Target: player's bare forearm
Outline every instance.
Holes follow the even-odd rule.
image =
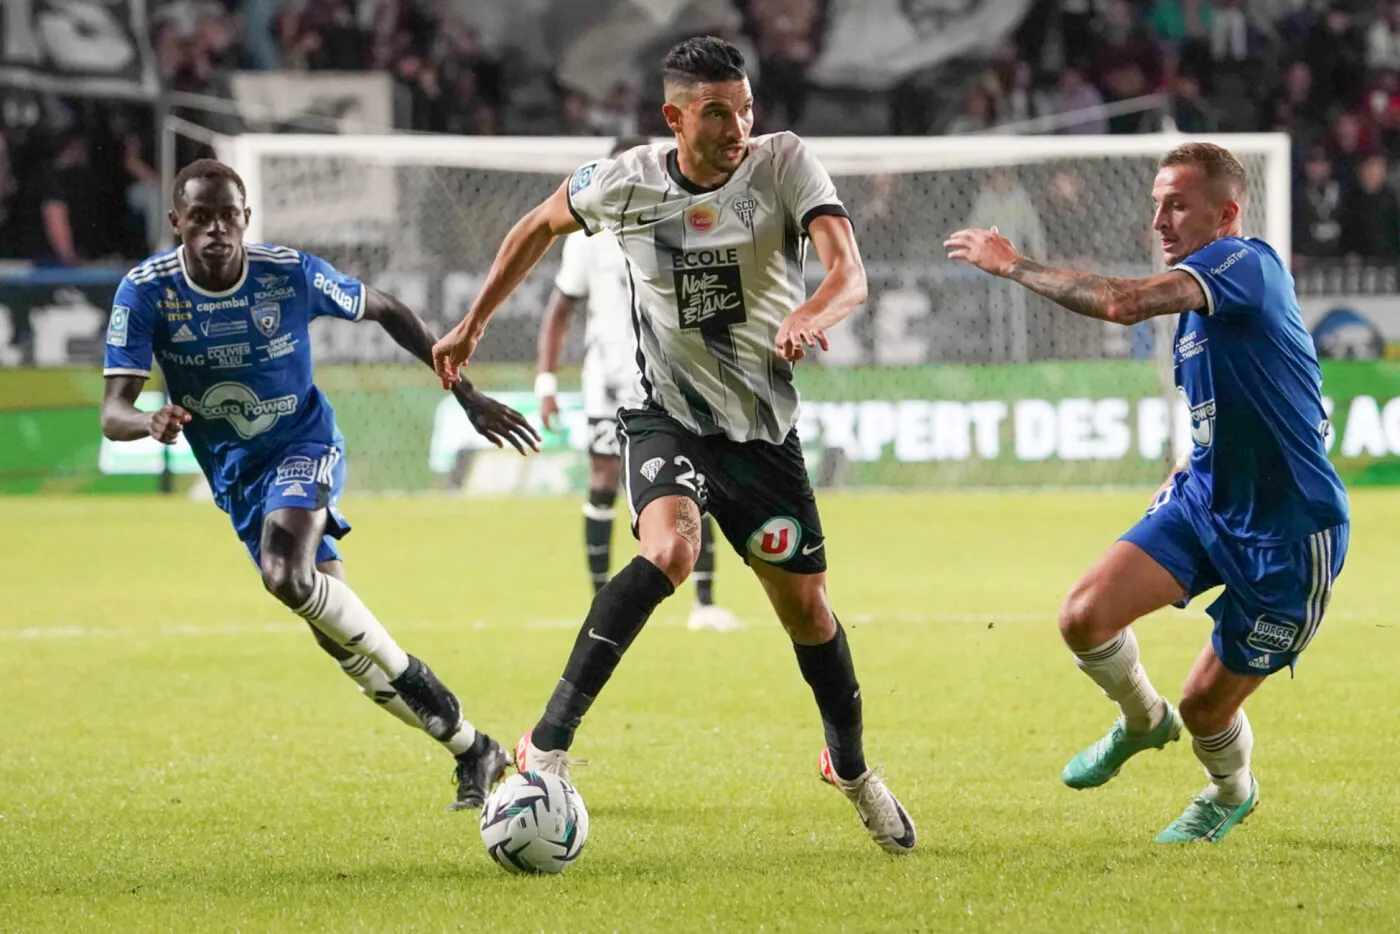
[[[1123,324],[1132,324],[1158,313],[1134,299],[1134,280],[1073,272],[1044,265],[1024,257],[1013,263],[1006,277],[1080,315]]]
[[[815,326],[825,329],[840,323],[867,299],[868,287],[864,269],[858,258],[853,263],[843,258],[830,267],[818,288],[808,300],[806,304],[815,311]]]
[[[543,257],[556,237],[580,229],[569,208],[565,186],[561,185],[550,197],[530,211],[514,225],[504,239],[493,262],[481,291],[465,318],[454,331],[479,336],[493,315]]]
[[[809,226],[809,235],[827,274],[806,304],[816,310],[816,325],[824,329],[841,322],[866,300],[868,289],[865,271],[850,222],[844,216],[824,215],[813,219]]]
[[[557,369],[570,320],[577,300],[556,289],[553,294],[539,333],[537,352],[537,373],[553,373]]]
[[[377,322],[397,344],[429,367],[433,367],[432,348],[437,339],[423,319],[394,295],[371,287],[366,287],[364,320]],[[471,385],[467,381],[466,388],[470,391]]]
[[[137,409],[134,403],[146,381],[145,377],[132,375],[106,376],[101,411],[101,426],[104,437],[113,441],[129,441],[148,437],[151,414]]]
[[[1125,325],[1133,324],[1158,315],[1179,313],[1206,307],[1206,296],[1200,283],[1191,274],[1177,270],[1154,276],[1133,279],[1074,272],[1049,266],[1030,259],[1019,253],[1008,239],[994,229],[960,229],[943,242],[949,258],[963,260],[989,273],[1012,280],[1078,314]]]

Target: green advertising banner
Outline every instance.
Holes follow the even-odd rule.
[[[1144,362],[1095,362],[889,368],[802,367],[797,379],[805,400],[799,428],[815,482],[823,486],[966,487],[1150,484],[1161,478],[1172,453],[1189,443],[1189,419],[1184,406],[1163,396],[1155,367]],[[563,392],[558,430],[546,432],[543,452],[528,458],[496,449],[472,430],[463,412],[421,366],[375,365],[319,367],[316,379],[334,404],[347,441],[350,490],[457,489],[468,495],[579,493],[586,484],[587,423],[577,392]],[[97,422],[102,378],[95,371],[0,370],[0,491],[153,490],[152,474],[168,468],[178,476],[195,470],[186,447],[163,450],[153,442],[103,443]],[[1332,420],[1331,454],[1348,484],[1400,483],[1400,361],[1324,362],[1324,389]],[[469,372],[478,385],[539,421],[528,366],[477,366]],[[143,398],[143,406],[159,404],[159,392]]]

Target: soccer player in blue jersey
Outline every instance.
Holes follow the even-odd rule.
[[[1254,735],[1241,705],[1272,673],[1293,666],[1320,626],[1348,546],[1349,508],[1345,491],[1325,452],[1330,427],[1321,397],[1321,373],[1311,338],[1301,321],[1292,278],[1268,243],[1241,235],[1247,189],[1245,169],[1231,152],[1215,145],[1191,142],[1164,155],[1152,190],[1155,229],[1169,272],[1140,279],[1106,277],[1051,268],[1024,257],[994,230],[960,230],[944,242],[950,256],[1014,281],[1078,314],[1129,325],[1157,315],[1180,314],[1174,345],[1175,380],[1190,408],[1193,447],[1154,496],[1145,516],[1106,551],[1068,593],[1059,613],[1059,628],[1079,667],[1117,703],[1122,714],[1107,734],[1068,762],[1061,779],[1072,788],[1098,787],[1113,777],[1133,754],[1177,740],[1184,723],[1210,783],[1156,839],[1160,842],[1219,841],[1259,803],[1259,786],[1249,767]],[[1184,606],[1191,597],[1223,584],[1224,592],[1206,608],[1215,623],[1211,639],[1188,674],[1178,712],[1154,690],[1141,663],[1131,622],[1166,605]]]
[[[150,258],[130,271],[118,287],[106,336],[102,430],[107,438],[120,441],[151,437],[171,445],[183,431],[221,509],[228,513],[270,593],[308,622],[319,644],[368,697],[409,725],[421,728],[456,756],[457,799],[450,809],[479,806],[509,760],[502,746],[464,720],[459,701],[422,661],[405,653],[345,581],[337,540],[351,529],[337,507],[345,479],[344,441],[329,403],[313,383],[309,323],[316,316],[375,321],[400,345],[430,366],[434,336],[420,318],[397,299],[338,271],[320,258],[285,247],[242,242],[249,217],[244,184],[233,169],[212,159],[187,165],[174,179],[171,221],[182,247]],[[536,446],[537,435],[520,414],[461,383],[452,390],[476,429],[499,446],[506,440],[522,452]],[[155,361],[162,367],[170,402],[155,412],[141,412],[134,405]]]

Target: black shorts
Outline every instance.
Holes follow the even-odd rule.
[[[619,430],[624,456],[624,474],[631,511],[634,536],[641,511],[653,500],[670,495],[686,496],[712,516],[727,539],[747,564],[753,557],[795,573],[819,573],[826,570],[825,542],[798,435],[795,427],[781,445],[760,441],[736,442],[723,435],[698,435],[660,411],[629,409],[619,412]]]

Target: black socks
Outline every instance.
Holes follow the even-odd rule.
[[[610,564],[610,552],[616,490],[591,489],[583,510],[585,518],[585,541],[588,567],[596,594],[608,580]]]
[[[543,717],[534,728],[531,742],[543,751],[569,748],[581,719],[612,674],[621,658],[660,602],[675,591],[667,576],[647,559],[637,556],[597,593],[569,657],[563,676],[553,692]]]
[[[853,780],[866,771],[862,741],[862,708],[859,685],[855,676],[852,659],[844,630],[837,620],[836,635],[822,645],[793,645],[803,677],[811,688],[821,715],[827,745],[830,751],[833,768],[843,780]]]

